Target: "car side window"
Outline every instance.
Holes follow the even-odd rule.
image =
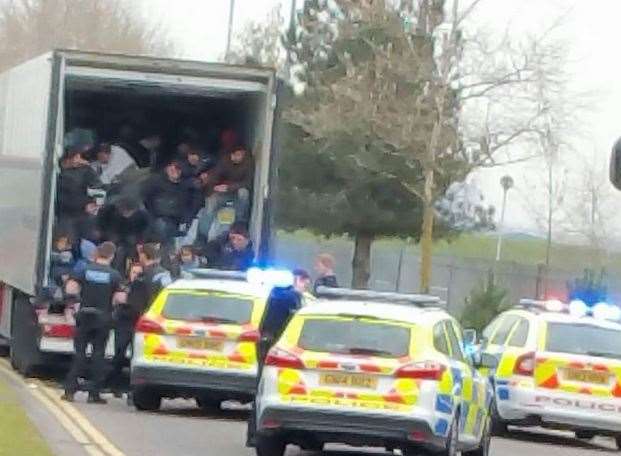
[[[450,354],[445,331],[445,327],[444,322],[440,322],[435,325],[433,329],[433,340],[434,348],[439,352],[449,356]]]
[[[494,335],[490,343],[494,345],[505,345],[510,334],[512,329],[517,322],[521,318],[515,315],[507,315]]]
[[[501,322],[504,318],[504,316],[500,316],[495,318],[492,322],[485,327],[482,333],[482,337],[487,340],[489,341],[498,327]]]
[[[513,347],[525,347],[528,337],[530,325],[527,319],[520,318],[519,322],[513,331],[507,344],[508,346]]]
[[[452,322],[448,321],[446,323],[446,329],[449,339],[451,350],[451,355],[452,359],[462,362],[466,361],[465,360],[461,344],[457,336]]]

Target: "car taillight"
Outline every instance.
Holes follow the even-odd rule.
[[[250,342],[257,343],[260,341],[261,335],[259,331],[255,329],[256,330],[251,330],[241,333],[238,340],[244,342]]]
[[[304,369],[305,367],[301,359],[295,355],[285,350],[275,347],[269,351],[265,360],[265,365],[284,368],[300,369]]]
[[[158,323],[144,316],[138,320],[135,329],[136,332],[140,333],[163,334],[163,327]]]
[[[535,364],[535,352],[529,352],[517,358],[514,368],[514,374],[518,375],[527,376],[531,376],[534,374]]]
[[[46,324],[42,326],[43,331],[43,335],[48,337],[67,338],[73,338],[74,336],[75,326],[67,324]]]
[[[441,380],[443,374],[447,368],[444,364],[433,361],[426,361],[424,362],[416,362],[405,365],[396,370],[394,375],[398,378],[407,378],[425,380],[433,380],[437,381]]]

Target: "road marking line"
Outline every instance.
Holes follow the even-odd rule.
[[[115,446],[98,430],[74,407],[69,403],[62,401],[55,390],[47,386],[39,380],[28,382],[22,377],[14,372],[7,361],[4,359],[0,359],[0,370],[13,380],[24,385],[54,416],[58,418],[61,424],[74,439],[78,443],[85,449],[90,456],[124,456],[126,455]]]
[[[61,400],[56,391],[38,381],[39,386],[45,395],[58,407],[64,411],[68,416],[74,420],[77,424],[95,444],[99,446],[108,456],[125,456],[124,453],[108,440],[103,433],[96,429],[86,417],[71,404]]]
[[[91,442],[85,434],[76,424],[72,423],[66,415],[61,411],[46,397],[39,391],[34,389],[30,392],[59,420],[61,424],[73,438],[75,440],[81,445],[85,446],[91,444]]]

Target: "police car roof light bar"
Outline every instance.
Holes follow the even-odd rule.
[[[246,272],[238,271],[232,271],[212,269],[202,268],[197,268],[189,271],[192,276],[203,279],[230,280],[245,281],[247,280],[247,276]]]
[[[446,303],[436,296],[420,294],[408,294],[392,292],[383,292],[364,290],[358,290],[343,288],[338,288],[326,287],[320,286],[316,291],[317,297],[324,298],[351,299],[363,299],[368,301],[383,302],[394,302],[414,304],[420,307],[445,307]]]

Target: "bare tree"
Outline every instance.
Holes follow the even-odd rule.
[[[106,52],[119,52],[135,54],[164,56],[172,54],[174,50],[165,30],[160,26],[147,24],[128,3],[121,0],[9,0],[0,4],[0,68],[6,68],[55,48],[75,49]]]
[[[459,0],[419,0],[413,4],[403,1],[396,10],[390,1],[335,0],[343,18],[338,25],[339,41],[363,42],[362,46],[343,46],[335,52],[345,70],[345,78],[338,74],[314,90],[324,94],[322,104],[309,110],[304,107],[292,113],[293,121],[317,136],[325,136],[348,124],[352,133],[357,131],[375,135],[398,151],[409,154],[409,170],[373,169],[386,177],[395,177],[423,202],[420,289],[428,291],[431,279],[431,262],[436,202],[450,183],[461,179],[476,167],[491,166],[541,155],[540,149],[526,155],[520,151],[538,145],[541,129],[545,125],[548,106],[541,103],[542,91],[551,98],[561,82],[555,75],[562,66],[561,48],[548,33],[514,42],[507,36],[495,43],[468,23],[481,0],[475,0],[462,9]],[[356,158],[360,166],[375,167],[373,157],[365,157],[361,152]]]
[[[619,208],[618,199],[608,179],[608,170],[606,165],[598,161],[595,154],[583,154],[580,167],[569,174],[567,196],[563,208],[563,229],[566,234],[578,237],[580,241],[587,243],[594,253],[593,257],[589,259],[594,267],[604,265],[609,247],[619,241],[618,229],[619,217]]]
[[[243,64],[247,63],[254,64],[259,64],[276,68],[282,70],[286,58],[285,51],[281,43],[284,23],[281,5],[279,4],[271,10],[267,16],[261,20],[247,22],[241,30],[235,34],[230,58],[229,60],[233,63]]]

